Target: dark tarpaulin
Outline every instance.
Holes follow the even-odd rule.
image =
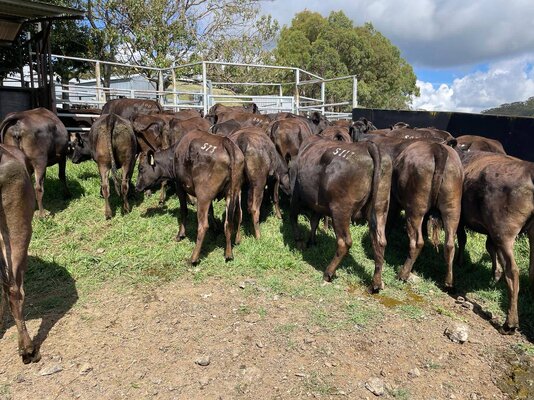
[[[514,117],[480,114],[449,112],[405,111],[358,108],[354,108],[352,114],[353,121],[363,117],[373,122],[376,127],[380,129],[389,127],[397,122],[405,122],[415,127],[433,127],[447,131],[456,137],[462,135],[477,135],[497,140],[501,142],[507,154],[526,160],[534,162],[534,118],[526,117]]]

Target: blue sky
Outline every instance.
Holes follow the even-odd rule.
[[[412,65],[417,76],[421,96],[413,100],[412,108],[439,111],[455,111],[476,112],[505,103],[525,100],[534,95],[534,0],[358,0],[292,0],[274,0],[262,2],[263,11],[270,14],[282,24],[290,24],[295,13],[305,9],[318,12],[326,16],[332,11],[341,10],[358,25],[369,22],[399,48],[404,58]]]

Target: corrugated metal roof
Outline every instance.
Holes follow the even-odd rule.
[[[0,0],[0,44],[12,42],[16,37],[23,22],[35,20],[40,20],[49,18],[84,17],[85,12],[81,10],[53,5],[34,1],[22,0]]]
[[[81,10],[33,1],[23,0],[0,0],[0,24],[4,21],[22,22],[35,19],[50,18],[58,18],[70,16],[77,16],[82,17],[86,14]]]

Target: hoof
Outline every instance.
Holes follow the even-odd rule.
[[[225,257],[225,261],[228,262],[233,261],[234,257],[232,256],[234,255]]]
[[[306,246],[303,240],[296,240],[296,247],[297,249],[302,251],[303,250],[307,247]]]
[[[193,266],[197,266],[199,264],[200,260],[198,259],[192,259],[191,258],[190,263]]]
[[[178,242],[182,241],[185,237],[185,235],[178,235],[176,236],[175,237],[175,241]]]
[[[501,327],[499,329],[499,333],[503,335],[514,335],[516,331],[517,327],[511,327],[506,323]]]
[[[105,217],[106,220],[110,220],[112,217],[112,215],[110,215],[106,214]]]
[[[38,349],[34,349],[31,353],[27,353],[21,354],[22,360],[23,363],[26,364],[33,363],[31,362],[36,363],[40,361],[41,357],[40,353]]]
[[[329,273],[325,272],[324,272],[323,276],[323,280],[326,282],[331,282],[334,277],[334,274],[330,275]]]
[[[314,240],[311,240],[311,239],[307,241],[306,246],[308,248],[315,246],[318,243]]]
[[[380,284],[373,284],[368,288],[368,292],[371,294],[376,294],[380,292],[380,291],[384,289],[384,285],[383,282],[378,283]]]
[[[397,275],[397,279],[404,282],[408,282],[409,276],[410,275],[406,276],[405,274],[399,272]]]

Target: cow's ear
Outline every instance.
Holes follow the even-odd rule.
[[[147,153],[147,159],[150,166],[155,166],[154,152],[151,150],[150,149]]]

